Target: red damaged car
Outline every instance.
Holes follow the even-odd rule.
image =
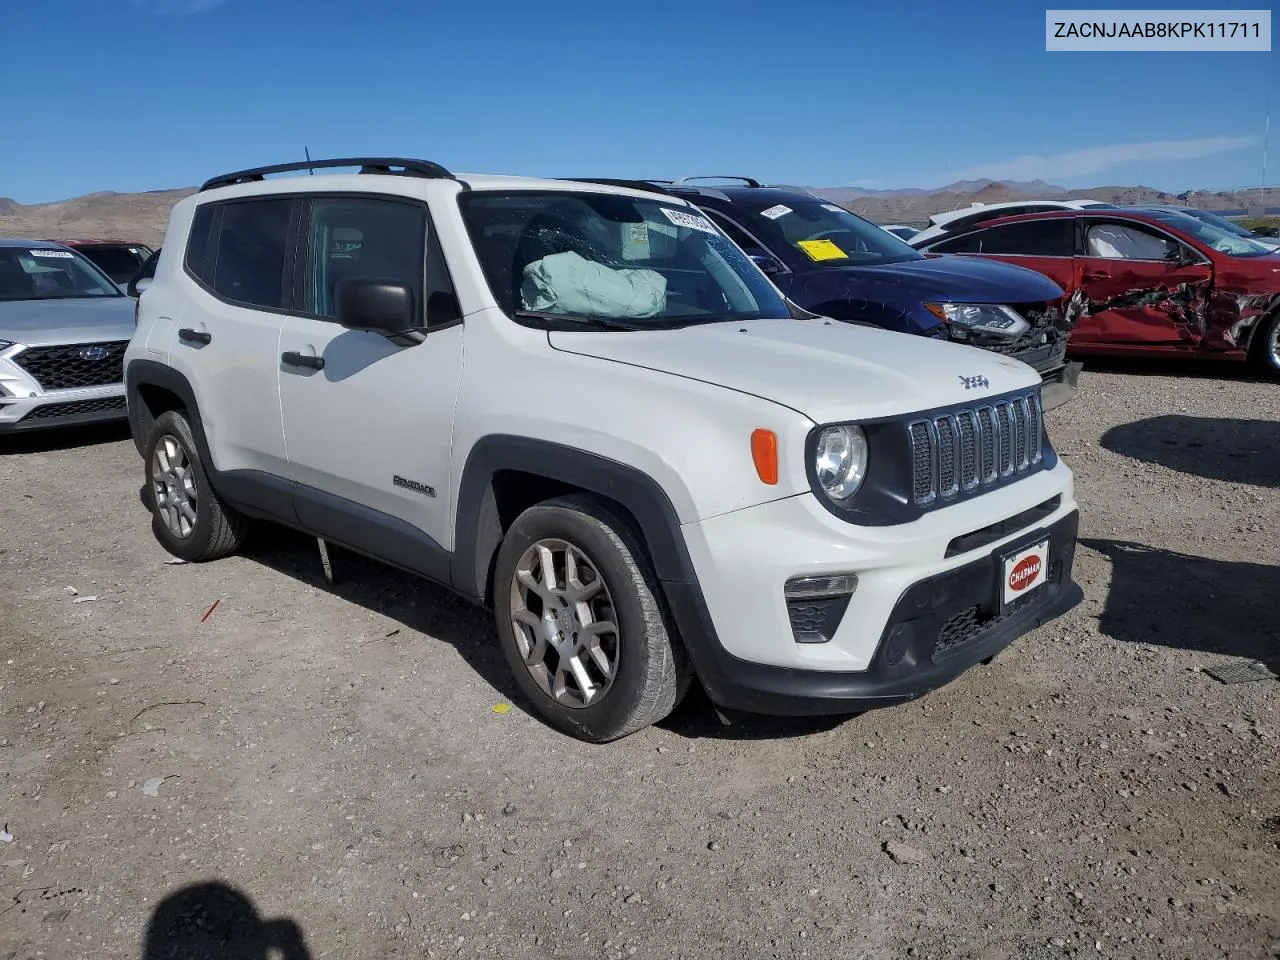
[[[921,248],[925,253],[975,255],[1030,267],[1048,276],[1066,291],[1060,306],[1072,328],[1069,351],[1074,355],[1180,355],[1251,361],[1273,376],[1280,376],[1280,251],[1178,212],[1111,209],[1057,211],[995,219],[960,234],[950,234]]]

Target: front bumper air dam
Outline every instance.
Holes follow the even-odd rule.
[[[1045,411],[1052,410],[1065,404],[1076,397],[1079,391],[1078,379],[1084,363],[1077,361],[1067,363],[1062,367],[1043,378],[1042,395],[1042,406]]]
[[[987,556],[914,584],[900,597],[886,626],[869,669],[859,672],[810,671],[753,663],[733,656],[720,645],[697,584],[667,581],[663,583],[670,607],[703,686],[712,701],[722,708],[760,714],[797,716],[851,714],[906,702],[945,685],[975,664],[994,656],[1022,635],[1070,610],[1084,598],[1081,589],[1071,578],[1079,516],[1075,510],[1051,526],[1031,531]],[[1015,609],[999,616],[1000,556],[1042,540],[1047,532],[1050,539],[1048,580]],[[948,644],[939,642],[944,626],[948,626]]]

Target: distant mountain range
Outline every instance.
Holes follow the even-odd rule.
[[[897,190],[878,190],[850,187],[811,187],[812,192],[878,223],[922,224],[933,214],[981,203],[1060,198],[1092,199],[1124,205],[1135,204],[1183,204],[1204,209],[1224,211],[1246,211],[1259,206],[1257,190],[1225,192],[1217,191],[1189,191],[1173,193],[1144,186],[1103,186],[1080,189],[1071,189],[1039,180],[1019,181],[981,179],[960,181],[935,189],[910,188]],[[1275,204],[1277,191],[1271,190],[1269,203]]]
[[[1251,211],[1259,207],[1257,190],[1229,192],[1193,191],[1175,194],[1143,186],[1105,186],[1072,190],[1038,180],[1023,181],[964,180],[934,189],[910,188],[895,190],[878,190],[849,187],[801,187],[878,223],[922,224],[932,214],[980,203],[1063,197],[1088,198],[1121,204],[1179,204],[1223,211]],[[170,210],[178,200],[195,192],[193,187],[137,193],[100,192],[59,202],[25,205],[0,196],[0,236],[36,238],[68,238],[102,236],[122,237],[156,245],[162,241]],[[1270,190],[1269,206],[1280,200],[1280,190]]]

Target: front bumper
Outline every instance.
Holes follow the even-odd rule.
[[[36,397],[10,398],[0,395],[0,435],[54,428],[123,420],[127,417],[126,403],[123,383],[109,386],[47,392]]]
[[[721,707],[756,713],[802,715],[852,713],[909,700],[945,684],[979,661],[986,660],[1024,634],[1078,604],[1081,592],[1071,578],[1078,521],[1069,472],[1062,467],[1033,476],[994,494],[940,510],[909,524],[878,529],[847,527],[843,540],[801,525],[807,497],[792,498],[684,527],[698,581],[663,584],[678,628],[707,694]],[[797,642],[782,586],[790,577],[830,575],[856,573],[859,583],[827,642]],[[1047,536],[1050,541],[1047,583],[1002,615],[998,612],[999,557]],[[1003,529],[999,525],[1013,517],[1030,518]],[[994,526],[997,532],[983,538],[976,531]],[[991,516],[994,499],[1002,505],[997,516]]]
[[[1042,379],[1042,408],[1047,411],[1060,407],[1076,397],[1079,391],[1078,380],[1084,363],[1077,361],[1066,363],[1055,371],[1044,375]]]
[[[22,432],[126,419],[127,415],[122,365],[120,369],[121,382],[68,387],[61,389],[46,389],[33,373],[15,361],[27,348],[16,346],[0,352],[0,434]],[[75,343],[66,346],[74,350]]]

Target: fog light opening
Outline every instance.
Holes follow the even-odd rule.
[[[794,642],[807,644],[829,642],[835,635],[857,585],[856,574],[791,578],[784,586],[784,594]]]

